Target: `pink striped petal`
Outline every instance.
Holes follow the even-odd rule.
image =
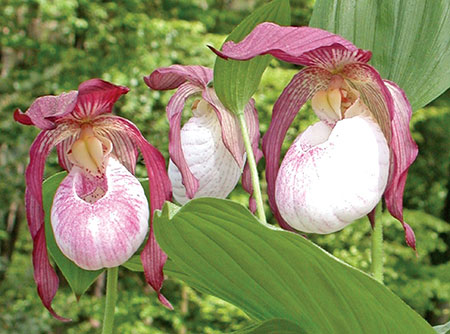
[[[60,320],[69,321],[57,315],[51,307],[51,303],[55,295],[58,288],[59,281],[57,276],[50,264],[48,258],[45,240],[44,221],[44,215],[42,199],[42,184],[45,161],[52,148],[60,142],[68,135],[67,128],[63,127],[59,127],[54,130],[44,130],[35,139],[30,149],[30,162],[26,170],[25,175],[27,188],[26,189],[25,200],[28,225],[33,241],[33,254],[34,278],[36,282],[39,295],[44,305],[54,317]]]
[[[124,166],[133,174],[135,173],[135,167],[137,162],[138,152],[136,145],[133,141],[127,134],[120,131],[112,130],[105,128],[97,128],[96,131],[99,135],[104,137],[108,139],[112,142],[113,146],[111,154],[118,159],[120,163]]]
[[[181,138],[181,118],[184,105],[188,97],[194,94],[201,92],[202,89],[188,82],[186,82],[180,86],[176,93],[172,96],[166,109],[170,125],[169,134],[169,151],[171,159],[181,173],[182,178],[182,182],[185,188],[188,198],[193,198],[199,187],[198,180],[190,170],[182,149]]]
[[[351,51],[356,51],[357,49],[353,44],[341,37],[320,29],[307,27],[288,27],[266,22],[259,25],[243,40],[237,44],[231,41],[226,43],[220,51],[211,48],[217,55],[225,59],[229,58],[239,60],[247,60],[259,55],[269,54],[281,60],[296,64],[303,65],[305,60],[309,65],[309,58],[302,57],[305,53],[324,46],[339,45]]]
[[[74,134],[64,140],[56,146],[58,158],[58,162],[61,167],[67,171],[70,171],[73,165],[71,161],[69,159],[67,154],[70,150],[73,144],[76,140],[78,135]]]
[[[184,125],[181,131],[181,137],[182,149],[189,169],[200,183],[197,191],[194,197],[207,197],[226,198],[236,185],[241,175],[241,168],[237,163],[224,144],[222,138],[223,131],[215,111],[209,103],[203,100],[198,103],[193,116]],[[179,203],[184,204],[189,200],[186,194],[186,190],[182,183],[182,176],[176,166],[171,162],[169,165],[169,176],[172,182],[174,197]],[[241,151],[241,155],[245,154]]]
[[[150,235],[146,245],[141,255],[141,260],[143,264],[145,276],[147,281],[158,294],[159,299],[167,308],[173,308],[160,292],[164,279],[163,268],[164,264],[167,259],[167,255],[161,250],[154,238],[152,224],[154,211],[162,208],[163,205],[166,200],[171,200],[172,196],[171,189],[171,184],[166,171],[166,167],[164,158],[160,152],[149,143],[145,139],[135,125],[126,119],[116,116],[110,116],[102,118],[108,127],[127,134],[133,141],[142,153],[146,166],[149,180],[150,200]]]
[[[401,222],[404,228],[407,244],[415,250],[415,238],[414,233],[410,226],[403,221],[403,193],[409,167],[413,162],[417,156],[418,152],[418,148],[411,136],[409,125],[412,113],[410,104],[403,90],[394,83],[384,79],[384,83],[388,89],[392,97],[394,106],[394,112],[392,122],[392,136],[390,144],[393,153],[391,167],[391,174],[387,189],[385,193],[385,197],[386,205],[390,213]]]
[[[357,63],[367,63],[370,59],[373,53],[361,49],[347,48],[340,44],[332,44],[334,45],[320,47],[305,53],[298,58],[298,61],[305,66],[319,66],[330,70],[334,69],[338,69],[348,64]]]
[[[213,88],[208,88],[203,91],[202,96],[215,110],[221,127],[222,135],[222,140],[225,146],[234,158],[239,166],[243,169],[244,163],[244,154],[245,150],[243,141],[241,139],[242,137],[239,122],[236,116],[225,108],[217,96]]]
[[[249,136],[251,140],[252,145],[252,149],[257,165],[262,156],[263,156],[262,152],[259,148],[259,143],[260,137],[258,116],[254,101],[255,100],[251,99],[244,110],[247,127],[249,132]],[[245,191],[246,191],[250,194],[249,205],[250,210],[254,213],[256,210],[256,203],[252,196],[253,194],[253,187],[252,183],[250,169],[247,161],[245,165],[242,177],[242,185]]]
[[[281,147],[288,129],[296,115],[305,102],[309,100],[317,91],[327,89],[330,80],[332,76],[329,72],[321,68],[314,67],[304,69],[296,74],[277,100],[274,106],[271,123],[268,130],[263,138],[262,147],[266,161],[266,169],[267,189],[270,206],[281,227],[289,230],[293,230],[284,220],[280,214],[275,199],[275,185],[279,167]]]
[[[128,93],[129,89],[127,87],[115,85],[100,79],[91,79],[80,84],[78,88],[78,97],[75,109],[73,113],[73,116],[80,119],[88,117],[93,118],[101,114],[110,113],[114,104],[121,95]]]
[[[171,90],[179,87],[179,86],[187,81],[198,87],[205,88],[213,78],[213,74],[212,69],[201,66],[191,66],[173,65],[168,67],[160,68],[154,71],[148,76],[144,77],[145,83],[151,88],[155,90]]]
[[[393,102],[390,94],[379,74],[374,68],[369,65],[360,63],[356,63],[354,64],[350,64],[344,67],[340,74],[346,79],[350,81],[352,87],[358,91],[362,99],[369,109],[377,121],[386,137],[388,142],[390,141],[391,131],[391,121],[393,113]]]
[[[315,123],[297,137],[284,158],[277,177],[275,198],[281,214],[288,224],[296,229],[304,232],[326,234],[340,230],[355,220],[369,214],[380,200],[385,190],[389,172],[389,159],[390,153],[386,140],[377,123],[367,116],[357,116],[336,122],[334,129],[322,122]]]
[[[74,91],[67,93],[63,93],[57,96],[43,96],[36,99],[25,113],[22,113],[18,108],[14,114],[14,119],[19,122],[26,125],[30,125],[32,124],[41,129],[46,130],[55,128],[55,120],[64,116],[72,112],[76,104],[78,92]]]
[[[138,180],[123,166],[115,158],[110,158],[106,170],[106,186],[101,183],[89,184],[90,189],[87,194],[85,184],[87,175],[78,167],[74,166],[67,177],[61,183],[55,195],[51,213],[51,221],[56,241],[62,252],[80,267],[87,270],[94,270],[119,266],[130,258],[136,251],[144,240],[148,230],[149,212],[148,204],[144,190]],[[95,199],[95,193],[101,188],[106,191],[99,199]],[[83,199],[93,193],[89,202]]]

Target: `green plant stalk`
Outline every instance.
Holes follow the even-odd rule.
[[[102,334],[112,334],[114,326],[114,317],[115,309],[117,298],[117,292],[118,270],[118,266],[113,268],[107,268],[107,280],[106,295],[106,299],[104,317],[102,332]]]
[[[238,116],[240,124],[241,129],[242,137],[244,141],[245,148],[247,155],[247,161],[249,165],[250,170],[253,189],[253,196],[256,202],[256,212],[257,216],[261,223],[266,224],[266,219],[263,202],[256,161],[254,156],[247,126],[244,113],[240,112],[237,116]]]
[[[372,237],[371,254],[372,260],[371,267],[372,273],[374,278],[381,283],[383,283],[383,265],[384,261],[383,240],[383,228],[382,221],[379,217],[375,224],[374,228],[372,230]],[[377,213],[381,213],[381,210],[377,209]]]

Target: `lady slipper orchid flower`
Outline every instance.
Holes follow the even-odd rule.
[[[270,205],[280,224],[283,228],[315,233],[330,233],[341,229],[356,219],[368,214],[374,224],[373,210],[383,194],[390,213],[402,223],[408,245],[415,249],[415,238],[411,227],[403,221],[403,193],[408,169],[417,155],[417,147],[411,137],[409,126],[412,111],[405,94],[395,83],[382,79],[377,71],[367,63],[371,57],[371,52],[359,49],[341,37],[316,28],[304,27],[284,27],[271,23],[259,24],[241,43],[227,42],[221,51],[214,50],[220,57],[241,60],[247,60],[259,55],[270,54],[279,59],[295,64],[305,66],[291,81],[280,96],[274,106],[271,124],[263,139],[263,151],[266,158],[266,172]],[[312,125],[299,135],[288,151],[280,168],[279,163],[282,142],[289,127],[298,111],[309,100],[320,121]]]
[[[56,191],[51,212],[51,222],[56,241],[61,251],[81,268],[89,270],[118,266],[128,260],[140,246],[146,237],[153,211],[162,207],[165,200],[171,199],[171,185],[165,170],[165,161],[160,152],[145,140],[135,125],[126,119],[110,114],[114,104],[120,96],[127,93],[130,89],[93,78],[81,84],[78,90],[56,96],[43,96],[35,100],[26,113],[16,110],[13,116],[19,123],[36,126],[42,130],[35,139],[30,150],[30,161],[26,171],[26,206],[28,223],[33,241],[33,256],[34,276],[40,297],[45,307],[58,319],[67,320],[57,315],[50,305],[59,285],[58,278],[48,259],[44,227],[44,215],[42,197],[42,184],[45,161],[52,148],[56,146],[60,165],[69,172]],[[158,246],[150,225],[150,235],[141,256],[147,282],[158,292],[159,298],[164,305],[171,307],[169,302],[160,294],[163,278],[162,268],[167,257]],[[147,166],[150,188],[150,210],[143,188],[134,175],[139,149]]]
[[[244,168],[245,158],[245,151],[237,117],[226,109],[219,100],[213,88],[208,85],[213,80],[213,70],[200,66],[189,66],[173,65],[169,67],[157,69],[144,79],[149,87],[156,90],[169,90],[178,88],[168,103],[166,110],[170,125],[169,140],[169,147],[170,159],[168,173],[172,182],[174,198],[182,204],[195,197],[212,197],[225,198],[235,188],[244,167],[243,178],[243,188],[251,194],[252,188],[250,173],[248,167]],[[258,149],[259,135],[259,125],[256,110],[252,99],[245,108],[245,116],[248,125],[254,153],[259,160],[263,153]],[[193,115],[181,129],[181,115],[187,99],[193,95],[200,95],[194,102],[192,108]],[[251,209],[255,210],[255,205],[252,199],[250,205]]]

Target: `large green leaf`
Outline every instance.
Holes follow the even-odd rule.
[[[216,58],[214,69],[214,88],[219,98],[226,108],[235,113],[243,112],[245,106],[258,87],[262,75],[265,69],[271,61],[271,56],[267,55],[257,57],[249,61],[244,61],[224,60],[219,57]],[[252,31],[254,27],[260,23],[269,21],[284,25],[290,25],[290,11],[289,0],[275,0],[256,10],[236,27],[224,42],[231,41],[239,42]]]
[[[48,251],[66,279],[77,298],[80,298],[89,287],[103,271],[103,270],[90,271],[82,269],[66,257],[57,246],[50,221],[50,213],[54,195],[59,185],[67,174],[65,171],[54,175],[44,181],[43,186],[43,205],[45,213],[45,232]]]
[[[450,1],[445,0],[420,1],[416,0],[316,0],[310,26],[321,28],[340,35],[351,41],[360,48],[372,50],[373,54],[371,63],[380,73],[382,77],[394,81],[405,90],[414,110],[422,107],[433,100],[450,87]]]
[[[296,324],[290,321],[283,319],[271,319],[255,325],[253,325],[245,329],[241,330],[237,332],[233,332],[232,334],[307,334],[304,330]]]
[[[226,200],[202,198],[190,201],[170,218],[167,206],[155,218],[155,231],[158,242],[171,259],[175,266],[170,273],[202,291],[210,293],[239,307],[255,320],[262,321],[276,318],[292,321],[307,333],[434,333],[431,326],[388,289],[366,274],[343,263],[301,236],[290,232],[265,227],[242,205]]]

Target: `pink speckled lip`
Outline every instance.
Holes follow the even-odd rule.
[[[51,221],[56,241],[59,247],[64,254],[82,268],[88,270],[95,270],[107,267],[115,267],[127,261],[135,252],[143,242],[148,231],[149,211],[148,203],[143,188],[137,179],[123,166],[115,158],[110,158],[106,170],[105,176],[106,184],[98,182],[85,186],[89,181],[86,175],[78,167],[74,167],[60,185],[55,195],[51,213]],[[106,192],[100,198],[87,202],[82,198],[92,192],[98,187],[106,187]]]

